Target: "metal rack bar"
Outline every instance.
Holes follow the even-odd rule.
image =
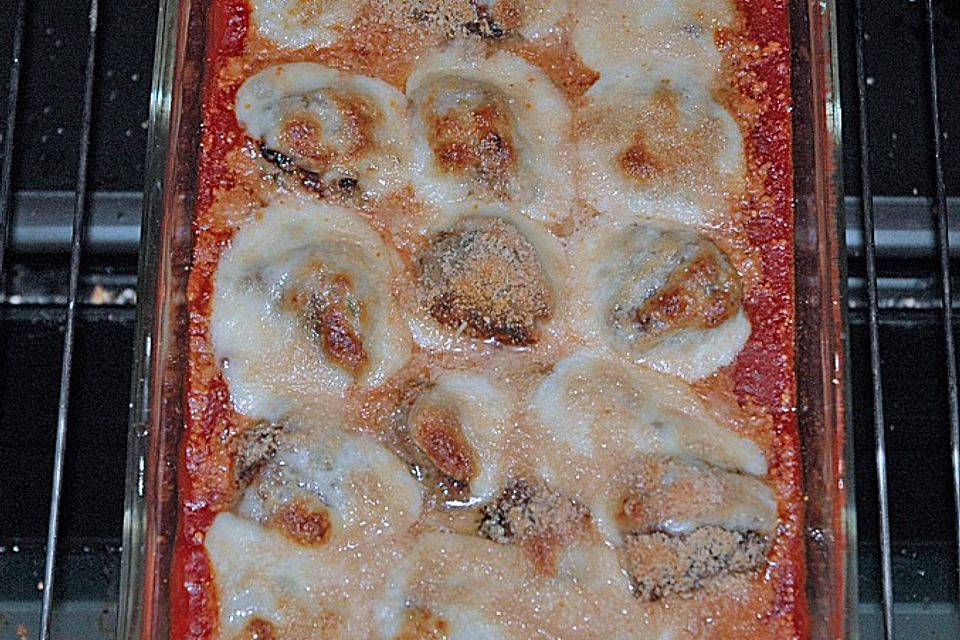
[[[871,377],[874,421],[874,429],[879,510],[881,580],[882,584],[884,635],[887,640],[894,640],[894,605],[892,559],[887,471],[886,441],[879,339],[879,315],[877,289],[876,250],[873,202],[870,172],[868,120],[866,93],[867,89],[864,54],[865,39],[862,0],[855,0],[855,33],[859,130],[860,173],[861,183],[861,211],[864,234],[864,253],[866,264]]]
[[[41,617],[40,640],[49,640],[53,598],[59,523],[59,514],[62,486],[74,341],[76,306],[79,278],[81,249],[86,208],[87,173],[93,111],[93,95],[98,15],[98,0],[90,0],[87,56],[85,67],[83,109],[81,121],[79,154],[73,218],[68,296],[67,303],[59,395],[55,451],[46,551]]]
[[[958,550],[958,562],[960,562],[960,407],[958,403],[958,390],[956,352],[953,330],[952,287],[950,271],[950,250],[949,227],[942,147],[942,137],[939,104],[934,10],[932,0],[926,0],[926,21],[928,45],[928,64],[931,104],[930,102],[933,142],[933,152],[935,175],[935,197],[933,206],[936,222],[939,253],[939,262],[947,376],[947,392],[948,396],[954,508]]]
[[[4,275],[5,255],[9,242],[11,223],[13,215],[12,184],[13,156],[19,94],[20,74],[20,62],[26,10],[26,0],[18,0],[13,28],[10,72],[7,92],[6,121],[2,149],[2,165],[0,165],[0,302],[5,298],[5,279]]]

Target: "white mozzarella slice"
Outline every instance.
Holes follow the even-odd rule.
[[[745,185],[742,136],[735,120],[703,87],[702,83],[683,70],[658,68],[649,72],[631,71],[624,76],[604,76],[587,92],[585,105],[580,114],[579,152],[582,165],[581,188],[586,201],[602,212],[625,209],[637,215],[698,224],[728,213],[733,198],[738,197]]]
[[[375,617],[383,598],[388,568],[400,560],[398,543],[387,539],[368,546],[309,548],[293,543],[279,533],[227,512],[217,516],[206,535],[205,548],[210,559],[220,608],[219,627],[223,638],[251,638],[258,625],[268,625],[268,637],[299,639],[317,638],[376,638]]]
[[[721,58],[715,42],[715,31],[719,28],[733,26],[736,16],[732,0],[579,0],[577,8],[573,34],[574,45],[586,65],[606,76],[631,67],[646,73],[664,63],[696,75],[698,80],[709,83],[720,70]]]
[[[689,381],[701,378],[731,363],[746,343],[751,332],[751,324],[741,309],[733,318],[714,329],[685,330],[669,337],[660,344],[653,347],[643,355],[636,358],[636,362],[644,364],[656,370],[678,376]]]
[[[551,333],[557,331],[561,307],[566,303],[569,268],[566,252],[558,240],[540,225],[511,210],[497,206],[469,207],[465,211],[445,210],[432,215],[419,230],[422,237],[429,238],[427,248],[417,257],[420,276],[418,303],[407,315],[413,338],[422,348],[435,351],[475,349],[487,344],[525,347],[538,343]],[[474,314],[476,320],[464,321],[454,314],[442,315],[436,307],[438,297],[450,294],[465,303],[480,303],[491,307],[460,310],[460,317],[466,310]],[[520,332],[506,329],[496,320],[500,317],[527,319]],[[434,283],[424,274],[451,269],[458,265],[468,265],[450,278],[438,278]],[[499,288],[512,291],[513,295],[501,294],[491,299],[490,291]],[[507,237],[502,247],[492,240],[505,231]],[[437,251],[442,240],[448,248],[442,252]],[[443,270],[436,266],[437,261],[446,261]],[[486,235],[487,241],[473,240]],[[527,256],[518,263],[517,255]],[[519,283],[527,286],[509,288]],[[457,251],[461,256],[447,255]]]
[[[612,542],[620,541],[616,520],[622,486],[618,474],[640,455],[653,454],[692,457],[722,468],[762,477],[767,469],[765,457],[757,444],[722,426],[698,398],[683,383],[610,357],[583,351],[560,361],[531,396],[529,408],[529,438],[535,445],[536,471],[556,490],[576,497],[589,507],[601,532]]]
[[[318,536],[310,531],[303,532],[302,518],[284,517],[291,504],[301,504],[306,514],[313,509],[324,514],[332,530],[320,544],[338,546],[406,531],[420,515],[421,494],[419,485],[406,465],[369,434],[351,434],[324,425],[284,434],[276,455],[264,468],[255,482],[247,488],[238,507],[238,513],[263,524],[285,530],[295,539],[307,537],[308,545]]]
[[[691,228],[650,220],[638,219],[621,210],[613,214],[600,217],[573,242],[570,250],[573,264],[575,302],[570,306],[576,331],[588,340],[609,344],[634,362],[689,380],[698,379],[732,362],[749,338],[751,326],[741,306],[739,276],[722,251],[704,235]],[[681,300],[683,307],[678,309],[669,308],[672,300]],[[636,317],[639,309],[645,314],[643,323]]]
[[[405,577],[405,600],[410,608],[428,612],[444,621],[448,640],[474,640],[478,638],[524,640],[533,636],[612,640],[636,637],[642,625],[626,576],[620,568],[614,551],[602,545],[574,545],[561,552],[556,575],[539,574],[517,546],[499,544],[479,538],[447,533],[430,533],[422,536],[408,555],[408,560],[395,574]]]
[[[210,327],[215,354],[225,373],[236,409],[243,414],[279,422],[293,412],[317,418],[337,415],[345,389],[354,382],[368,387],[380,383],[408,360],[411,344],[408,330],[395,307],[395,273],[400,261],[366,222],[348,209],[322,203],[289,199],[270,204],[237,233],[221,257],[217,273]]]
[[[252,21],[258,33],[280,47],[294,49],[310,46],[322,47],[329,46],[345,32],[358,14],[361,7],[366,3],[362,0],[351,1],[343,0],[259,0],[253,3]]]
[[[443,51],[425,59],[415,68],[406,85],[406,93],[411,99],[417,190],[422,197],[436,206],[461,208],[467,203],[500,203],[518,207],[532,219],[555,222],[567,216],[574,197],[570,146],[567,141],[571,124],[569,107],[560,92],[540,69],[511,54],[501,51],[488,56],[485,49],[455,42]]]
[[[405,115],[406,101],[403,95],[382,80],[348,73],[314,63],[292,63],[270,67],[248,78],[237,92],[235,110],[238,121],[249,135],[260,142],[267,153],[280,154],[285,167],[294,165],[313,174],[331,189],[344,179],[354,181],[362,191],[375,194],[403,186],[411,159],[409,133]]]

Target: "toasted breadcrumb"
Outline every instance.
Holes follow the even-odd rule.
[[[498,218],[465,221],[451,231],[438,234],[421,260],[422,279],[430,315],[444,326],[456,330],[462,327],[465,334],[475,338],[492,339],[511,345],[528,345],[537,342],[535,327],[537,321],[550,315],[553,308],[553,296],[534,248],[516,227]]]
[[[674,536],[659,532],[647,534],[630,534],[621,553],[623,566],[631,577],[637,598],[652,601],[676,594],[682,594],[701,588],[706,580],[724,574],[748,572],[761,566],[764,562],[769,543],[769,539],[754,532],[741,533],[716,526],[704,526],[684,535]]]

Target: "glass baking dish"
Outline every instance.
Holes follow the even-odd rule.
[[[210,0],[161,0],[153,81],[141,250],[138,316],[128,457],[118,638],[163,639],[169,636],[169,577],[178,513],[177,486],[187,346],[186,283],[190,263],[191,221],[196,185],[205,53],[206,23]],[[806,501],[806,568],[812,639],[856,638],[856,556],[852,485],[852,460],[845,413],[845,287],[839,182],[839,110],[833,0],[791,1],[796,283],[796,373]]]

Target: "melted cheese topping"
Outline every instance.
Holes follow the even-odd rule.
[[[355,382],[367,386],[377,385],[404,364],[410,353],[410,338],[403,321],[392,312],[397,258],[363,219],[348,209],[292,198],[275,201],[239,231],[219,262],[210,329],[216,353],[228,381],[234,405],[241,414],[281,421],[293,412],[311,418],[336,415],[346,388]]]
[[[294,640],[377,637],[375,626],[378,596],[384,592],[387,569],[400,561],[401,549],[396,540],[384,537],[371,544],[356,546],[330,546],[315,548],[292,544],[280,533],[229,513],[221,513],[206,534],[205,546],[211,561],[220,607],[220,631],[222,638],[250,638],[250,626],[258,620],[265,622],[273,637]]]
[[[624,490],[619,473],[644,453],[696,458],[725,469],[760,476],[766,475],[766,461],[758,445],[722,427],[718,420],[685,385],[641,368],[626,366],[616,359],[585,351],[560,361],[532,395],[528,411],[530,416],[528,437],[537,444],[536,472],[560,491],[577,497],[589,507],[600,529],[611,543],[621,541],[616,524],[616,514]],[[725,522],[732,527],[737,522]]]
[[[582,182],[584,198],[603,213],[623,208],[632,214],[691,223],[700,223],[717,219],[729,211],[731,199],[743,191],[745,183],[742,138],[736,122],[713,98],[697,79],[680,68],[656,68],[650,71],[629,70],[622,75],[603,76],[586,94],[587,102],[580,114],[579,152],[584,171]]]
[[[643,625],[630,612],[635,606],[626,577],[618,565],[616,554],[603,545],[595,544],[573,547],[562,555],[557,576],[539,575],[517,548],[471,537],[447,533],[431,533],[421,537],[391,581],[401,584],[398,596],[409,607],[429,611],[446,622],[444,638],[451,640],[473,640],[479,638],[517,639],[535,637],[566,637],[571,634],[578,638],[604,640],[636,637]],[[400,629],[390,624],[381,637],[392,637]]]
[[[415,177],[418,191],[428,202],[439,207],[461,207],[465,204],[496,203],[518,206],[526,215],[538,220],[555,221],[568,215],[573,200],[571,154],[566,134],[570,126],[570,110],[559,91],[540,69],[511,54],[501,51],[488,56],[483,48],[466,43],[454,43],[449,48],[422,61],[407,80],[406,91],[412,102],[412,125],[414,133],[414,149],[418,170]]]
[[[295,540],[303,527],[303,516],[294,522],[284,508],[291,503],[303,505],[303,513],[324,513],[330,532],[316,543],[337,546],[357,544],[361,541],[404,531],[418,519],[421,508],[421,489],[407,467],[370,435],[345,433],[335,428],[322,427],[302,430],[289,436],[282,442],[276,455],[261,472],[259,478],[245,491],[237,512],[259,523],[279,529]]]
[[[314,63],[295,63],[271,67],[249,78],[238,90],[235,109],[238,121],[250,136],[259,141],[266,155],[270,154],[287,171],[293,166],[314,176],[330,188],[346,180],[358,185],[362,191],[377,194],[402,185],[410,162],[409,133],[404,115],[405,101],[404,96],[381,80],[350,74]]]
[[[616,74],[626,69],[634,69],[644,73],[658,72],[664,62],[672,69],[694,74],[698,82],[711,82],[720,69],[721,58],[714,39],[716,29],[733,25],[735,11],[731,0],[677,0],[669,3],[658,0],[580,0],[574,22],[574,44],[586,64],[605,75]]]
[[[635,362],[690,380],[700,378],[731,362],[750,336],[750,324],[740,305],[740,278],[720,249],[696,230],[621,214],[599,217],[592,226],[578,237],[571,250],[575,283],[572,289],[579,298],[571,307],[578,332],[595,343],[608,344]]]
[[[289,48],[300,48],[310,46],[328,46],[333,42],[347,29],[358,14],[363,1],[335,0],[259,0],[253,3],[252,21],[258,33],[280,47]]]

